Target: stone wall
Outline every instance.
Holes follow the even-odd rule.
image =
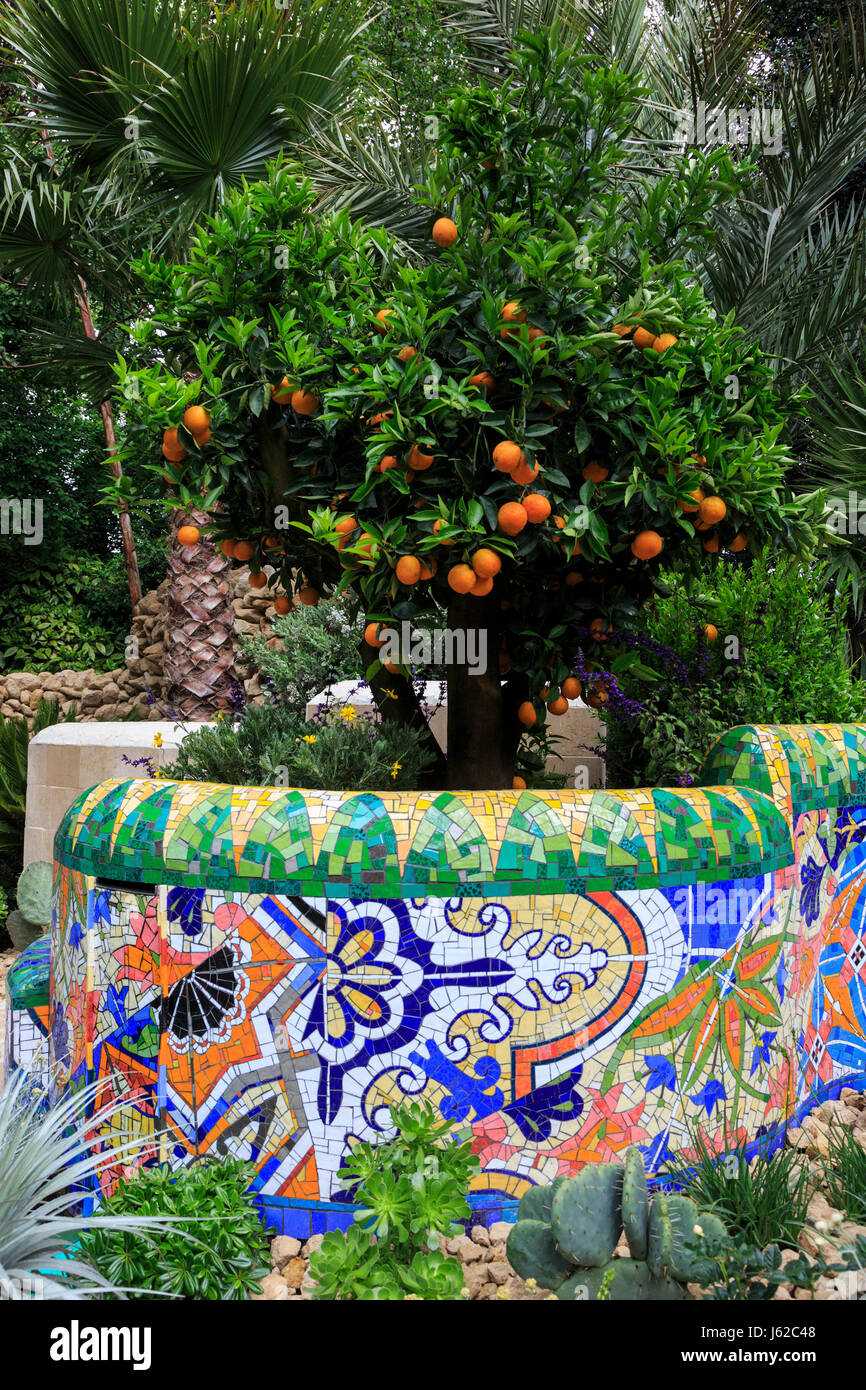
[[[26,716],[30,724],[40,698],[58,699],[64,715],[75,706],[77,719],[82,721],[140,719],[164,719],[165,678],[163,673],[168,580],[142,597],[138,614],[132,624],[131,635],[137,642],[138,656],[128,658],[124,666],[108,672],[97,672],[92,669],[44,673],[16,672],[0,675],[0,712],[7,717]],[[248,567],[232,571],[235,625],[237,636],[269,632],[273,609],[270,599],[260,591],[250,589]],[[257,679],[246,672],[245,686],[251,699],[260,699]]]

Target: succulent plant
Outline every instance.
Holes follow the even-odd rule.
[[[28,921],[19,910],[13,910],[7,914],[5,925],[15,950],[22,951],[35,940],[44,934],[43,928]]]
[[[612,1258],[622,1227],[621,1199],[624,1167],[621,1163],[585,1166],[575,1177],[566,1180],[554,1195],[552,1207],[552,1227],[557,1246],[575,1264],[593,1267],[605,1265]]]
[[[554,1179],[553,1183],[535,1186],[527,1190],[521,1199],[518,1208],[518,1221],[532,1220],[550,1223],[552,1214],[552,1204],[555,1193],[566,1180],[565,1176],[561,1175]]]
[[[51,926],[52,898],[52,880],[53,872],[51,863],[46,861],[36,861],[25,866],[18,879],[16,890],[16,897],[18,908],[26,920],[35,926],[45,928]]]
[[[519,1219],[509,1233],[506,1243],[507,1258],[517,1274],[524,1278],[535,1278],[542,1287],[555,1290],[574,1272],[574,1265],[557,1248],[551,1225],[542,1221],[531,1219]]]
[[[622,1199],[622,1211],[623,1225],[630,1252],[635,1260],[646,1260],[648,1241],[649,1197],[643,1157],[639,1149],[632,1146],[625,1153]]]
[[[624,1154],[624,1163],[589,1165],[572,1178],[558,1178],[547,1188],[534,1187],[524,1195],[506,1245],[507,1256],[517,1274],[555,1292],[560,1300],[596,1299],[604,1287],[604,1296],[612,1300],[678,1300],[690,1297],[684,1285],[712,1275],[716,1258],[729,1240],[724,1224],[712,1213],[701,1213],[691,1199],[679,1194],[656,1193],[650,1201],[642,1155],[633,1147]],[[612,1258],[624,1228],[632,1259]]]

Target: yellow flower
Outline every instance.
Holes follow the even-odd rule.
[[[398,774],[402,767],[402,765],[397,761],[395,761],[392,766],[391,771],[391,776],[393,780],[396,780]]]
[[[357,716],[357,711],[350,705],[344,705],[339,711],[339,716],[348,722],[353,721]]]
[[[161,733],[157,733],[154,735],[153,744],[154,748],[161,748],[163,745],[163,739]]]
[[[317,740],[317,736],[313,735],[307,735],[303,737],[303,741],[308,744],[314,744]]]
[[[396,692],[389,688],[383,688],[382,693],[390,698],[390,699],[395,700],[398,698]]]

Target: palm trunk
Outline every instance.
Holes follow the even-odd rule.
[[[183,717],[190,719],[210,719],[221,709],[230,708],[235,649],[234,644],[234,617],[228,560],[205,536],[193,547],[181,547],[177,541],[177,530],[182,524],[206,525],[211,518],[205,512],[179,509],[173,514],[168,563],[169,587],[167,637],[164,670],[167,681],[167,703]]]
[[[118,514],[133,618],[141,599],[141,587],[135,543],[129,513],[122,504]],[[117,444],[111,403],[106,399],[99,406],[111,473],[118,481],[123,475],[120,461],[117,455]],[[86,336],[94,341],[97,337],[90,307],[89,295],[85,281],[79,276],[79,291],[76,298]]]

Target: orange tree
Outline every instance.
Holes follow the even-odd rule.
[[[184,263],[140,262],[153,312],[130,330],[129,349],[116,369],[126,408],[125,454],[140,459],[144,450],[191,511],[218,507],[211,536],[269,582],[308,602],[351,588],[365,616],[368,676],[383,716],[413,723],[430,738],[406,665],[379,662],[380,625],[423,621],[476,635],[484,669],[472,672],[453,649],[448,666],[448,754],[432,775],[454,787],[507,787],[572,697],[596,705],[619,698],[617,674],[642,674],[636,650],[615,640],[656,586],[659,563],[684,565],[770,541],[804,552],[814,543],[819,502],[792,498],[786,486],[785,403],[776,397],[769,370],[729,318],[720,319],[672,246],[692,259],[707,242],[714,209],[730,193],[738,175],[727,155],[696,156],[649,182],[638,199],[624,153],[641,93],[633,77],[597,67],[545,35],[522,41],[511,80],[455,95],[441,117],[428,181],[417,196],[430,210],[431,255],[421,261],[385,232],[316,212],[310,188],[288,164],[236,195],[197,229]]]

